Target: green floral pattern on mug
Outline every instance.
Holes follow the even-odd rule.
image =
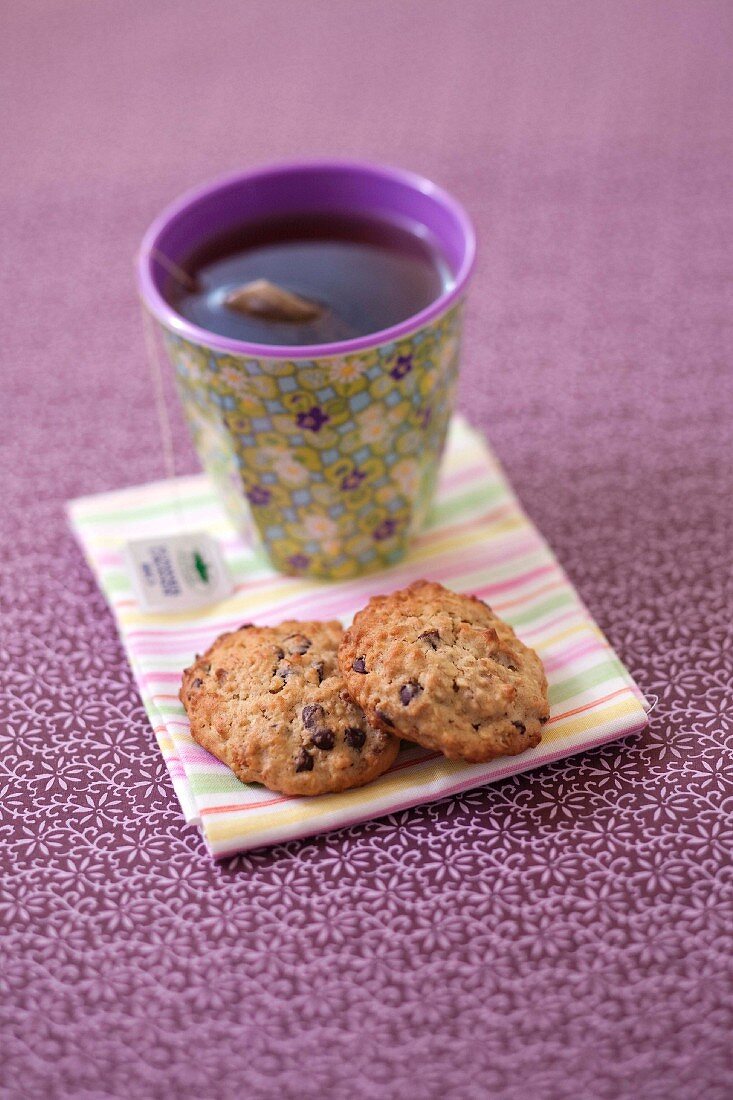
[[[233,523],[250,536],[257,535],[275,568],[285,573],[340,579],[395,563],[404,555],[410,536],[421,526],[431,502],[454,397],[459,362],[460,304],[410,336],[361,353],[317,359],[258,359],[218,353],[164,331],[168,351],[175,368],[179,390],[200,460],[217,485]]]

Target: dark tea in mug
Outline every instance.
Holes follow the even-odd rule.
[[[201,328],[228,338],[260,344],[304,346],[352,339],[387,329],[422,311],[453,285],[453,273],[435,241],[423,230],[376,217],[334,213],[311,213],[277,216],[247,224],[210,239],[179,263],[187,279],[170,275],[165,296],[178,314]],[[258,298],[257,308],[242,308],[237,290],[265,284],[285,292],[306,305],[290,314],[270,308]]]

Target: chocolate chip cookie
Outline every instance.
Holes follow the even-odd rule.
[[[421,581],[391,595],[375,597],[355,617],[339,648],[339,666],[347,689],[373,724],[388,732],[444,753],[448,758],[482,763],[500,755],[516,755],[539,743],[542,723],[548,718],[547,682],[541,661],[487,605],[476,598],[455,593],[436,583]]]
[[[180,697],[188,714],[193,739],[230,767],[243,782],[260,782],[273,790],[292,795],[316,795],[364,785],[388,769],[398,754],[399,737],[367,722],[362,710],[349,698],[338,670],[337,651],[344,632],[339,622],[307,622],[289,621],[273,627],[256,627],[248,624],[218,638],[203,656],[184,672]]]

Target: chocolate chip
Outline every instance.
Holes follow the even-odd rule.
[[[479,723],[472,723],[472,728],[476,731],[478,731],[480,727],[481,724]]]
[[[361,749],[365,743],[366,737],[365,732],[355,727],[348,727],[344,733],[344,739],[347,745],[355,749]]]
[[[403,705],[406,706],[417,696],[422,692],[423,688],[416,680],[411,680],[403,685],[400,689],[400,699]]]
[[[316,663],[313,667],[318,677],[318,684],[322,683],[324,676],[324,662],[321,661]]]
[[[520,722],[513,721],[512,724],[519,732],[520,734],[524,734],[526,732],[526,728],[524,724]]]
[[[365,660],[365,656],[361,656],[354,659],[352,666],[353,671],[362,674],[366,674],[367,672]]]
[[[387,714],[381,709],[377,709],[375,712],[377,718],[386,725],[390,727],[390,728],[394,728],[394,724]]]
[[[197,689],[203,686],[203,680],[199,678],[195,678],[192,683],[192,688]]]
[[[432,649],[436,651],[441,640],[438,631],[434,630],[430,630],[425,632],[418,636],[418,640],[424,640]]]
[[[236,629],[241,630],[249,629],[254,627],[254,623],[249,622],[241,624],[241,625]]]
[[[221,682],[226,679],[228,674],[226,669],[218,668],[215,673],[217,681]]]
[[[303,724],[306,729],[314,729],[325,720],[325,712],[322,706],[318,704],[308,704],[303,707],[301,713],[301,717]]]
[[[312,755],[304,749],[300,749],[295,758],[294,764],[296,772],[310,771],[313,770],[314,761]]]
[[[548,722],[550,717],[549,714],[548,714],[541,716],[540,719],[539,719],[541,723],[545,723]]]
[[[276,657],[279,661],[283,660],[285,656],[284,650],[277,645],[274,649]]]
[[[460,689],[458,684],[456,680],[454,679],[453,678],[452,685],[452,689],[454,693],[458,693]]]
[[[312,645],[312,641],[302,634],[294,634],[285,638],[284,641],[287,642],[292,641],[293,645],[289,646],[291,653],[298,655],[304,655]]]
[[[333,748],[335,741],[335,737],[333,731],[329,729],[324,728],[316,730],[313,734],[311,739],[313,744],[319,749],[327,751]]]

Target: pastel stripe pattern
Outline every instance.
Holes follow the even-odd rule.
[[[67,506],[72,526],[113,613],[148,714],[187,822],[198,825],[212,854],[217,858],[345,826],[483,785],[641,730],[646,724],[646,701],[587,611],[546,543],[522,510],[501,469],[482,438],[457,416],[451,424],[436,500],[430,518],[403,563],[379,574],[336,583],[282,577],[271,569],[256,550],[244,545],[226,518],[205,475],[181,478],[74,500]],[[268,623],[287,618],[340,618],[345,624],[372,594],[391,591],[423,576],[486,599],[544,659],[550,686],[551,717],[540,745],[521,756],[479,765],[456,764],[416,746],[405,746],[390,772],[368,786],[354,791],[308,799],[282,797],[256,785],[245,785],[193,741],[177,694],[182,669],[221,632],[246,621]],[[130,539],[202,530],[218,537],[235,580],[235,592],[224,602],[200,611],[175,614],[144,614],[135,601],[123,562],[122,547]]]

